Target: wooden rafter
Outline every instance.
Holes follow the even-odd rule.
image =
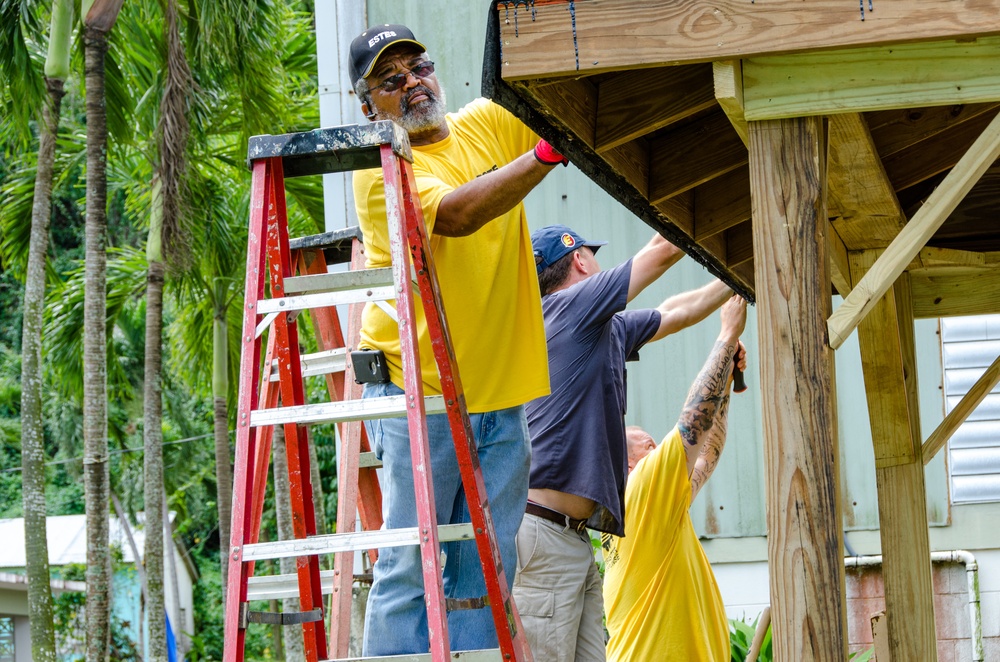
[[[742,166],[703,184],[694,189],[694,202],[697,213],[694,237],[699,242],[713,235],[745,222],[751,218],[749,171],[748,166]]]
[[[911,221],[904,227],[877,262],[857,284],[828,322],[828,328],[831,347],[838,348],[866,314],[878,301],[954,209],[983,173],[1000,155],[1000,117],[994,119]]]
[[[609,75],[598,82],[599,106],[597,110],[595,148],[600,152],[626,143],[709,109],[715,105],[711,65],[704,64],[687,67],[669,67],[628,71]]]
[[[950,169],[958,162],[956,157],[969,149],[997,115],[996,110],[991,110],[950,126],[936,135],[933,142],[927,141],[915,144],[899,151],[888,157],[883,157],[883,163],[888,177],[894,189],[898,191],[915,185]]]
[[[866,113],[865,117],[877,152],[884,160],[900,151],[932,138],[954,126],[986,113],[996,112],[1000,105],[995,103],[955,104],[933,107],[896,109]]]
[[[742,141],[733,129],[725,113],[720,110],[710,114],[693,126],[689,124],[675,130],[665,130],[650,139],[650,175],[649,198],[653,204],[683,192],[737,168],[747,163],[747,151]]]

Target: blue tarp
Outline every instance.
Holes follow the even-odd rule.
[[[166,641],[168,658],[168,662],[178,662],[176,640],[171,625],[169,615],[165,613],[166,623]]]

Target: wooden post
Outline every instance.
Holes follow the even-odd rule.
[[[759,335],[761,339],[760,374],[762,392],[767,393],[763,415],[768,507],[768,548],[774,653],[777,660],[841,662],[846,658],[846,626],[843,589],[842,528],[837,469],[836,416],[831,351],[827,344],[826,323],[831,304],[827,243],[826,178],[827,128],[824,118],[799,118],[786,120],[750,122],[750,168]]]
[[[875,455],[889,647],[892,660],[917,660],[935,662],[937,657],[932,581],[918,402],[912,305],[908,274],[904,272],[859,325],[859,340]],[[852,279],[857,283],[878,258],[878,251],[872,250],[851,254]]]

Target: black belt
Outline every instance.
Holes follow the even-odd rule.
[[[525,513],[539,517],[581,533],[586,530],[587,519],[574,519],[569,516],[536,503],[528,501],[526,506]]]

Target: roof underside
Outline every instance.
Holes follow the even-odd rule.
[[[844,295],[851,288],[850,254],[886,247],[997,115],[1000,100],[1000,1],[877,0],[862,22],[857,3],[844,0],[688,3],[666,0],[541,0],[534,2],[499,2],[490,20],[484,69],[484,92],[514,112],[629,209],[752,300],[754,289],[747,122],[813,115],[829,116],[828,202],[832,287]],[[963,296],[970,288],[1000,290],[1000,225],[996,221],[1000,192],[1000,164],[993,164],[910,264],[915,314],[919,317],[1000,311],[1000,296]]]

